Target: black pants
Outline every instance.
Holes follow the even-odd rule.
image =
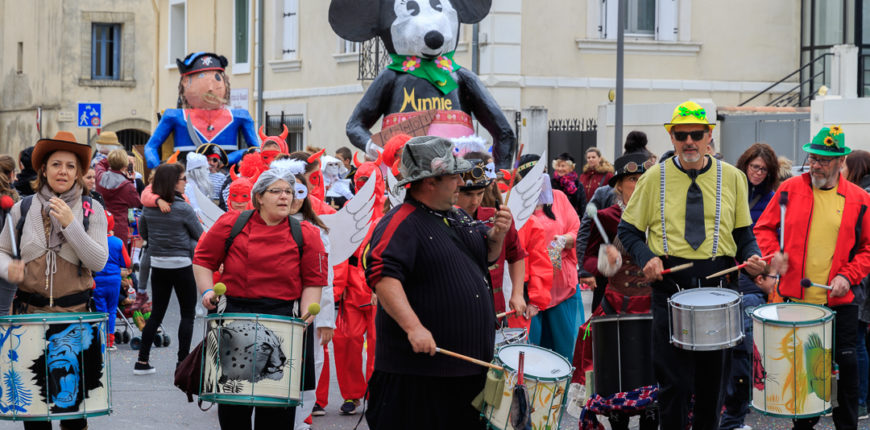
[[[178,330],[178,362],[182,361],[189,353],[192,336],[197,295],[192,266],[175,269],[164,269],[155,267],[151,268],[152,292],[152,310],[142,334],[142,341],[138,361],[148,362],[151,348],[157,328],[162,322],[165,316],[173,288],[179,303],[181,318]]]
[[[82,430],[87,428],[87,420],[83,418],[79,419],[65,420],[60,420],[60,428],[63,430]],[[51,421],[35,421],[33,422],[25,422],[24,425],[25,430],[51,430],[52,426]]]
[[[293,429],[294,425],[296,408],[264,407],[259,407],[219,404],[218,407],[218,416],[221,429],[228,430],[257,430],[280,429]],[[252,428],[251,419],[251,414],[254,414],[254,422]]]
[[[833,409],[833,421],[837,430],[852,430],[857,429],[858,417],[858,369],[856,352],[858,331],[858,305],[850,304],[830,308],[836,312],[834,324],[834,361],[838,364],[840,375],[837,384],[837,396],[838,406]],[[819,417],[804,419],[794,420],[794,429],[811,429],[819,421]]]
[[[461,430],[486,430],[486,422],[481,419],[480,414],[471,404],[472,400],[483,390],[485,382],[485,372],[478,375],[458,377],[439,377],[395,374],[374,370],[369,382],[369,402],[366,417],[370,430],[404,430],[408,429],[423,430],[438,430],[442,429]]]
[[[651,407],[640,414],[639,425],[639,430],[655,430],[659,428],[659,423],[657,410],[655,407]],[[630,416],[624,413],[616,412],[607,416],[612,430],[629,430]]]
[[[724,389],[730,365],[731,349],[712,351],[691,351],[678,348],[670,344],[670,330],[668,324],[668,298],[671,294],[654,288],[652,296],[653,331],[653,356],[654,370],[659,386],[659,394],[660,420],[662,429],[683,429],[687,427],[690,401],[694,393],[693,424],[692,428],[696,430],[707,429],[717,430],[719,426],[719,416],[722,406]]]
[[[218,409],[219,422],[222,430],[253,430],[290,429],[294,428],[296,408],[239,406],[235,405],[219,404]],[[226,313],[260,313],[276,315],[300,317],[294,314],[294,303],[270,299],[243,299],[227,297]],[[303,377],[302,391],[315,390],[314,347],[313,324],[306,328],[304,337]],[[252,413],[254,415],[253,426],[251,420]]]

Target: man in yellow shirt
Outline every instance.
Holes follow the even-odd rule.
[[[631,200],[625,210],[618,231],[619,238],[653,285],[652,300],[653,328],[653,364],[659,387],[660,420],[662,429],[682,429],[687,428],[690,398],[694,395],[693,429],[717,429],[730,363],[730,351],[726,349],[714,351],[690,351],[670,345],[669,312],[668,299],[681,288],[685,289],[703,286],[724,286],[734,289],[737,285],[737,271],[725,276],[707,280],[706,276],[735,265],[735,259],[749,262],[745,269],[753,277],[765,268],[752,232],[747,193],[748,187],[745,175],[733,166],[712,158],[707,152],[714,124],[709,123],[702,107],[690,101],[676,107],[671,122],[664,124],[674,147],[675,155],[650,169],[640,177]],[[695,263],[693,268],[663,276],[663,269],[689,262]]]
[[[833,420],[837,429],[857,429],[858,405],[858,368],[856,354],[858,330],[858,308],[851,287],[860,283],[870,270],[870,217],[866,213],[870,203],[870,195],[858,186],[848,182],[840,172],[851,150],[845,145],[845,136],[840,126],[823,127],[812,141],[802,147],[808,155],[809,172],[783,182],[756,224],[755,231],[760,248],[767,254],[777,253],[770,265],[781,278],[776,292],[786,300],[824,305],[835,311],[834,360],[839,366],[840,376],[837,388],[838,406],[833,409]],[[819,421],[815,418],[795,420],[795,429],[810,429]],[[805,278],[816,284],[830,286],[830,290],[815,286],[803,288],[800,281]],[[781,226],[780,203],[783,199],[787,202],[785,224]],[[784,231],[784,254],[780,249],[779,234]]]

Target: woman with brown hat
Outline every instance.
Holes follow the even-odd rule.
[[[33,187],[37,193],[16,203],[11,210],[12,218],[0,235],[0,276],[19,286],[14,305],[15,313],[46,313],[87,311],[93,279],[91,274],[102,269],[108,258],[107,221],[102,205],[86,196],[87,191],[81,182],[90,158],[90,146],[76,142],[72,133],[61,131],[53,139],[40,139],[33,150],[32,161],[37,174]],[[87,420],[83,419],[61,420],[62,429],[87,429]],[[17,229],[18,221],[23,215],[24,221],[18,236],[18,249],[13,249],[10,229]],[[50,428],[50,422],[27,422],[24,429],[39,429]]]

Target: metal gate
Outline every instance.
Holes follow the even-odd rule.
[[[585,163],[585,153],[588,148],[596,146],[597,124],[594,119],[555,119],[549,121],[548,140],[548,156],[551,160],[563,153],[569,153],[575,160],[578,172]]]
[[[720,142],[717,142],[716,148],[727,162],[736,163],[740,156],[748,147],[757,142],[767,143],[772,147],[778,156],[783,156],[797,163],[802,162],[805,155],[802,150],[802,145],[810,141],[810,112],[790,113],[727,113],[720,110],[718,117],[720,124]]]

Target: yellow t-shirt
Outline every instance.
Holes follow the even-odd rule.
[[[695,179],[701,189],[703,198],[704,212],[692,221],[705,222],[705,240],[697,250],[693,249],[684,238],[686,214],[686,196],[691,180],[687,174],[674,164],[673,157],[665,162],[665,180],[666,184],[665,207],[665,222],[668,246],[668,255],[689,259],[704,259],[712,257],[716,204],[717,180],[716,161],[708,157],[709,167]],[[660,163],[650,169],[639,178],[634,192],[621,218],[641,231],[647,231],[647,245],[653,253],[659,256],[664,255],[661,215],[660,180]],[[750,226],[752,222],[748,205],[748,186],[745,174],[730,164],[722,162],[721,211],[717,256],[736,256],[737,246],[731,233],[733,229]]]
[[[807,239],[810,245],[805,260],[805,270],[804,275],[814,283],[821,284],[828,284],[829,276],[845,203],[845,198],[837,193],[837,186],[829,190],[823,190],[813,187],[813,205],[811,222]],[[803,300],[796,300],[803,302],[823,305],[827,303],[827,290],[813,286],[805,289]]]

